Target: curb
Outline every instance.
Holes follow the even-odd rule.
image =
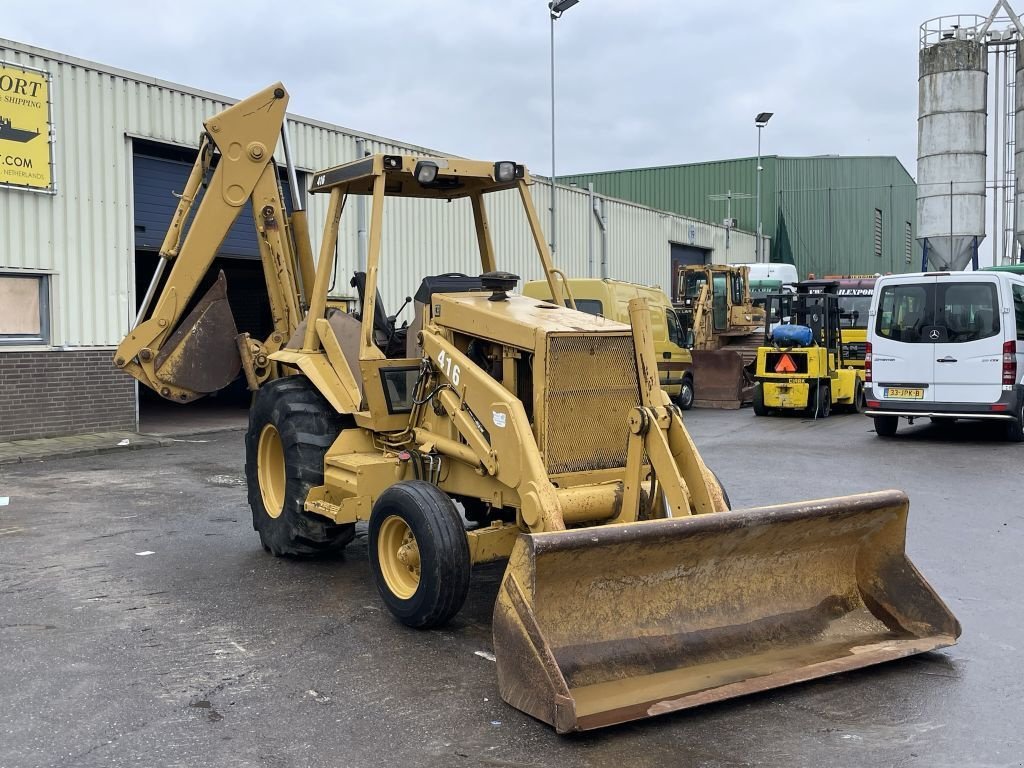
[[[136,433],[137,442],[131,442],[127,445],[107,444],[90,445],[85,444],[80,447],[63,448],[59,449],[55,447],[52,452],[23,456],[0,456],[0,466],[8,466],[48,461],[57,459],[85,457],[127,451],[135,451],[159,447],[166,448],[192,437],[240,431],[241,427],[227,427],[220,429],[209,429],[192,432],[185,432],[172,436],[159,436],[142,433]],[[0,443],[0,449],[5,444]]]

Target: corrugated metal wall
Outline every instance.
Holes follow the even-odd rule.
[[[914,205],[917,185],[895,157],[815,157],[801,158],[766,156],[762,158],[762,224],[764,234],[772,239],[771,260],[795,263],[800,274],[900,272],[920,268],[920,248],[912,241],[910,262],[906,261],[906,225],[915,226]],[[715,199],[730,192],[751,197],[733,197],[731,211],[741,230],[756,231],[756,157],[688,165],[579,175],[566,179],[581,186],[591,183],[601,193],[717,223],[727,216],[727,200]],[[874,255],[874,209],[882,211],[882,256]]]
[[[134,237],[132,215],[132,137],[195,147],[202,121],[229,105],[215,96],[0,39],[0,59],[51,73],[54,106],[56,195],[0,188],[0,267],[53,271],[53,344],[60,346],[107,346],[119,343],[134,316]],[[392,310],[415,289],[422,275],[453,271],[480,271],[469,204],[403,200],[388,200],[381,293]],[[607,200],[609,276],[668,287],[670,240],[714,250],[714,260],[725,261],[725,229],[625,202]],[[600,250],[599,231],[585,189],[560,188],[557,265],[571,275],[586,276],[588,267],[588,228],[593,230],[595,276]],[[500,266],[527,279],[539,277],[538,263],[517,196],[502,192],[487,203]],[[356,158],[356,133],[303,118],[288,119],[297,166],[312,172]],[[357,262],[357,207],[351,204],[342,220],[335,293],[349,293],[348,280]],[[309,200],[310,224],[317,252],[326,206],[326,196],[314,196]],[[735,254],[753,254],[753,237],[733,232],[730,245],[731,261],[750,260]],[[368,152],[430,151],[367,136]],[[540,182],[531,189],[543,224],[549,220],[549,185]]]

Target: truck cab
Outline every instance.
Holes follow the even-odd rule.
[[[694,382],[690,346],[676,313],[669,299],[661,289],[612,279],[591,279],[579,278],[565,281],[578,310],[624,323],[629,324],[628,304],[632,298],[646,298],[651,310],[651,327],[658,363],[661,386],[680,407],[687,411],[694,403]],[[551,301],[551,292],[546,280],[526,282],[522,295],[533,298]]]

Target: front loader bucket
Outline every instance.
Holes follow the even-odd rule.
[[[156,373],[160,380],[196,393],[194,398],[221,390],[237,377],[242,366],[236,339],[238,333],[227,297],[225,276],[222,270],[210,289],[164,344],[155,361]]]
[[[591,729],[669,712],[854,669],[951,645],[961,633],[959,623],[904,554],[908,499],[899,491],[886,492],[687,517],[520,536],[510,558],[494,613],[494,642],[500,693],[509,704],[553,725],[559,733]]]
[[[745,370],[743,356],[738,352],[726,349],[718,350],[691,350],[693,364],[695,407],[737,409],[752,400],[752,381]]]

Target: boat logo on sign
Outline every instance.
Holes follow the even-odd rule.
[[[776,362],[774,369],[775,373],[793,373],[797,372],[797,367],[791,355],[787,354],[782,354]]]

